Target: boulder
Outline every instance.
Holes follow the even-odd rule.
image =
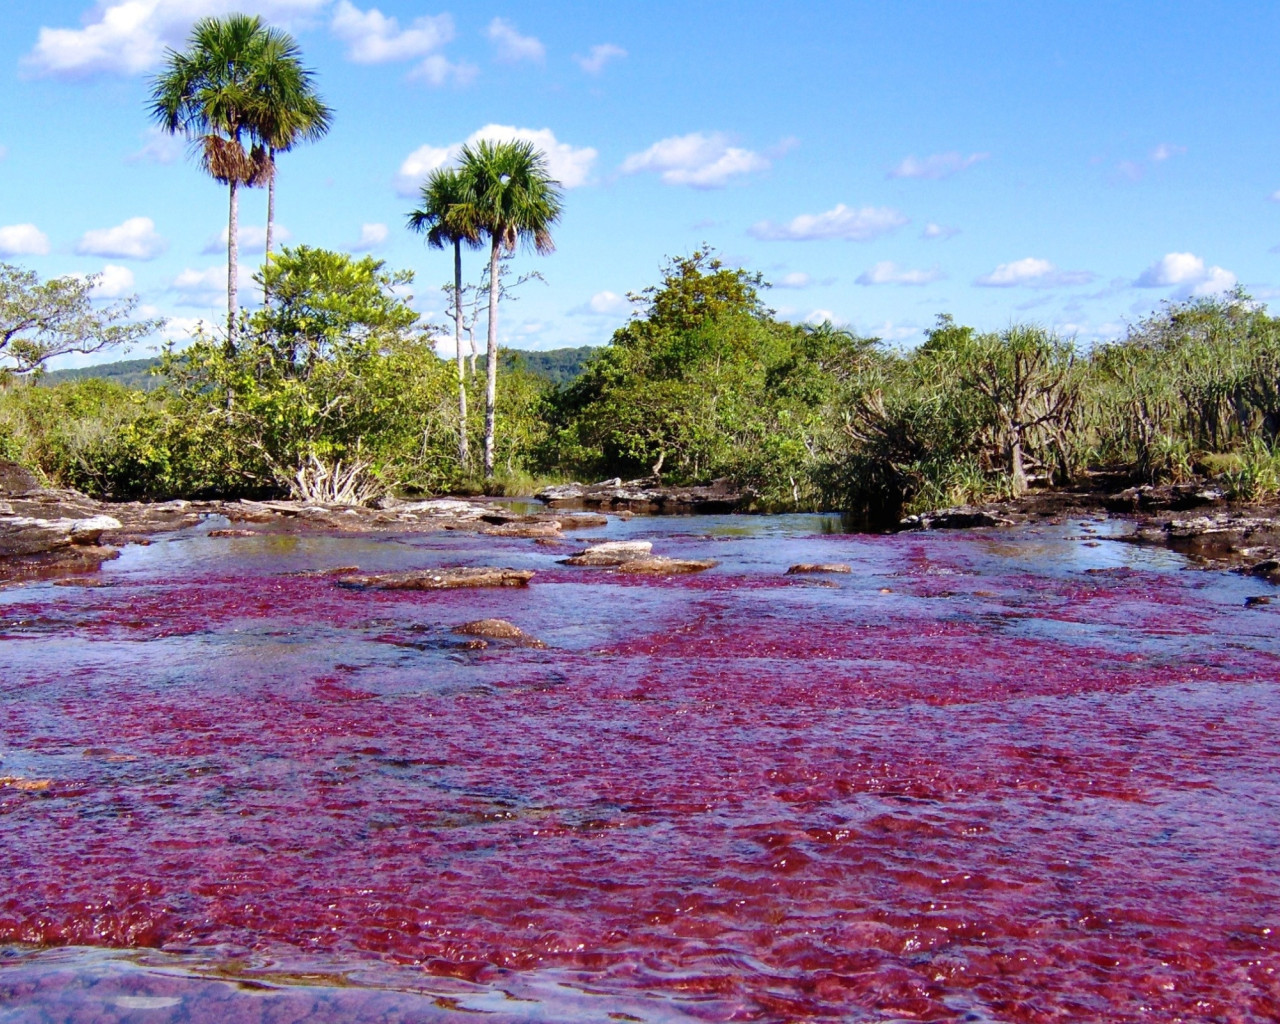
[[[535,538],[558,537],[561,532],[560,522],[552,521],[518,522],[509,522],[498,525],[493,525],[482,528],[480,532],[486,535],[519,538]]]
[[[701,514],[734,512],[745,504],[749,496],[726,479],[717,480],[708,485],[690,486],[665,486],[653,478],[625,481],[616,478],[589,485],[572,483],[545,488],[535,496],[553,508],[573,507],[655,514]]]
[[[18,515],[0,516],[0,557],[32,555],[74,545],[95,545],[105,531],[121,529],[122,525],[118,519],[104,515],[76,518],[45,519]]]
[[[1274,559],[1265,559],[1250,566],[1246,571],[1249,575],[1275,583],[1280,583],[1280,560]]]
[[[842,563],[801,563],[792,566],[786,571],[786,575],[817,574],[832,573],[847,574],[852,572],[850,565]]]
[[[899,522],[902,529],[964,529],[1014,525],[1014,520],[997,514],[988,510],[971,506],[960,506],[950,508],[935,510],[906,517]]]
[[[536,573],[531,570],[483,567],[461,567],[372,574],[352,574],[335,578],[338,585],[351,588],[397,590],[429,590],[463,588],[525,587]]]
[[[39,481],[31,471],[17,463],[6,460],[0,460],[0,495],[22,495],[39,490],[41,486]]]
[[[570,558],[563,560],[563,564],[586,566],[616,566],[628,561],[649,556],[652,551],[652,543],[648,541],[637,540],[633,541],[616,541],[604,542],[592,545]]]
[[[453,628],[453,632],[460,635],[493,639],[507,640],[522,646],[541,649],[546,647],[545,643],[528,634],[507,620],[490,618],[469,622]]]

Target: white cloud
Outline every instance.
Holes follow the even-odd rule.
[[[802,214],[783,224],[767,221],[759,222],[748,230],[753,237],[764,240],[791,240],[795,241],[837,239],[856,241],[870,241],[908,224],[908,218],[898,211],[890,208],[876,207],[851,208],[842,203],[832,209],[816,215]]]
[[[597,75],[601,73],[607,63],[612,60],[624,58],[628,55],[626,50],[614,44],[606,43],[592,46],[587,56],[575,55],[574,59],[582,70],[588,74]]]
[[[422,80],[433,86],[441,86],[451,82],[456,85],[463,86],[473,82],[480,71],[476,65],[464,61],[452,62],[440,54],[433,54],[422,60],[406,77],[410,80]]]
[[[490,23],[485,34],[495,45],[499,61],[514,63],[526,60],[541,63],[545,58],[545,47],[541,41],[534,37],[521,35],[511,21],[496,16]]]
[[[627,297],[606,290],[596,293],[584,304],[569,310],[569,315],[603,316],[612,317],[629,315],[632,310],[632,304]]]
[[[117,265],[108,264],[103,269],[92,291],[93,297],[108,299],[121,298],[134,292],[135,284],[134,274],[129,268]]]
[[[93,255],[111,258],[123,258],[143,260],[155,259],[169,247],[167,241],[156,232],[154,222],[149,217],[133,217],[114,227],[86,231],[74,248],[79,255]]]
[[[172,281],[171,290],[179,294],[179,304],[200,307],[225,307],[227,292],[227,269],[225,264],[201,270],[186,268]],[[239,302],[242,306],[260,299],[260,290],[252,278],[252,270],[243,264],[238,267],[237,281]]]
[[[974,284],[981,287],[1060,287],[1086,284],[1095,279],[1096,275],[1088,271],[1063,271],[1047,260],[1029,257],[1023,259],[999,265],[991,272],[976,279]]]
[[[0,256],[44,255],[50,252],[49,238],[33,224],[27,223],[0,227]]]
[[[1168,143],[1161,143],[1155,147],[1150,156],[1150,159],[1155,162],[1162,162],[1176,156],[1185,154],[1187,151],[1187,147]]]
[[[175,162],[183,153],[183,142],[181,138],[153,126],[144,135],[145,142],[141,149],[126,157],[126,163],[133,163],[144,161],[165,165]]]
[[[920,327],[908,324],[897,324],[891,321],[887,321],[879,327],[869,332],[870,336],[876,337],[889,342],[904,341],[920,334]]]
[[[417,17],[402,30],[396,17],[385,15],[375,7],[363,12],[347,0],[339,0],[334,8],[331,26],[332,33],[347,45],[347,58],[356,63],[375,64],[423,57],[441,48],[455,36],[453,18],[447,14]]]
[[[988,158],[990,154],[985,152],[973,153],[966,157],[958,151],[950,151],[918,158],[913,155],[908,156],[886,174],[890,178],[927,179],[936,180],[946,178]]]
[[[78,78],[101,73],[138,74],[159,66],[166,47],[180,48],[191,25],[200,17],[240,11],[260,15],[270,21],[284,24],[322,9],[330,0],[98,0],[80,28],[40,28],[34,48],[22,59],[21,67],[27,75]]]
[[[655,143],[643,152],[628,156],[620,167],[621,174],[633,174],[647,171],[657,173],[666,184],[691,186],[697,188],[722,188],[733,177],[769,169],[771,162],[759,153],[731,145],[728,136],[722,133],[695,132],[687,135],[667,138]]]
[[[237,227],[238,250],[243,253],[258,253],[265,252],[266,236],[266,226],[246,225]],[[225,253],[228,245],[229,229],[224,226],[219,234],[209,239],[201,251],[208,256]],[[283,225],[277,222],[273,227],[272,245],[280,245],[290,240],[292,236],[290,231]]]
[[[804,318],[805,322],[816,325],[824,323],[831,323],[838,326],[844,323],[834,312],[826,309],[819,308],[812,311]]]
[[[1137,287],[1172,288],[1178,293],[1187,296],[1207,296],[1229,291],[1237,285],[1236,275],[1220,266],[1206,267],[1204,260],[1189,252],[1174,252],[1167,254],[1147,268],[1134,282]]]
[[[809,287],[813,283],[810,274],[802,272],[793,272],[785,274],[780,280],[774,282],[775,287],[790,289],[801,289]]]
[[[354,252],[367,252],[379,247],[387,242],[389,235],[389,230],[386,224],[380,223],[363,223],[360,238],[350,249]]]
[[[881,261],[857,277],[856,283],[866,286],[890,284],[904,286],[924,286],[942,279],[945,275],[936,267],[927,270],[903,268],[891,261]]]
[[[598,152],[592,147],[576,147],[559,141],[550,129],[532,129],[493,124],[489,124],[474,132],[465,140],[465,144],[473,144],[479,141],[529,141],[545,155],[550,175],[567,190],[587,184]],[[460,142],[443,147],[424,145],[413,151],[403,162],[395,180],[396,190],[401,196],[414,197],[429,173],[456,160],[464,144]]]
[[[946,226],[933,222],[929,222],[922,231],[920,237],[926,240],[946,240],[960,233],[960,229],[954,227]]]

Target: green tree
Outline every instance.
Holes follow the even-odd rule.
[[[462,245],[479,248],[481,238],[476,199],[470,178],[453,168],[442,168],[432,172],[420,189],[420,206],[408,215],[408,225],[411,230],[425,234],[427,245],[442,250],[448,245],[453,247],[454,282],[452,291],[459,415],[458,442],[458,461],[464,472],[468,462],[467,388],[462,343],[463,321]]]
[[[133,296],[102,307],[94,304],[91,293],[101,275],[55,278],[42,283],[34,272],[0,262],[0,375],[29,375],[42,369],[47,360],[56,356],[74,353],[86,354],[131,343],[164,327],[164,319],[130,321],[139,299]]]
[[[486,401],[484,470],[486,478],[493,477],[498,357],[497,325],[501,255],[514,250],[522,242],[543,255],[555,249],[550,230],[560,219],[562,194],[557,183],[549,177],[545,158],[531,143],[522,141],[496,142],[482,140],[462,149],[460,173],[466,178],[475,197],[478,228],[490,241]]]
[[[166,50],[164,69],[152,81],[150,109],[153,119],[167,132],[184,135],[198,147],[203,168],[215,180],[229,186],[228,245],[228,298],[227,345],[235,347],[238,310],[237,293],[238,257],[238,189],[261,183],[271,173],[258,122],[262,109],[262,61],[269,45],[276,50],[287,48],[288,37],[276,29],[264,27],[259,17],[233,13],[225,18],[203,18],[193,26],[185,52]]]

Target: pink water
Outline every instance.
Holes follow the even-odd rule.
[[[565,552],[522,541],[447,534],[410,538],[205,538],[198,531],[127,552],[91,587],[36,584],[0,593],[0,776],[53,780],[45,791],[0,787],[0,1021],[718,1021],[1280,1021],[1280,606],[1244,607],[1266,584],[1190,568],[1175,555],[1082,540],[1081,525],[985,533],[860,537],[816,532],[829,520],[719,518],[615,522],[601,537],[650,536],[660,554],[719,558],[721,567],[696,577],[645,579],[556,565]],[[539,570],[528,590],[375,593],[350,590],[304,571],[354,564],[370,570],[453,564],[500,564]],[[550,646],[465,649],[452,626],[490,615],[509,619]],[[854,573],[822,580],[781,575],[793,561],[848,561]]]

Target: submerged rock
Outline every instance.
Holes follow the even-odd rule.
[[[651,556],[629,559],[616,566],[616,571],[625,573],[655,575],[680,575],[700,572],[716,567],[719,563],[714,560],[681,559],[662,556]]]
[[[491,618],[469,622],[453,628],[453,632],[460,635],[512,641],[518,645],[541,649],[547,646],[544,642],[528,634],[507,620]]]
[[[462,567],[385,573],[340,576],[335,580],[340,586],[364,589],[409,590],[427,590],[462,588],[526,587],[535,574],[532,570],[483,567]]]
[[[790,566],[785,575],[816,574],[832,573],[847,574],[852,572],[851,566],[843,563],[802,563]]]
[[[561,532],[561,524],[555,520],[543,522],[513,522],[483,527],[480,532],[486,535],[517,538],[537,538],[558,537]]]

